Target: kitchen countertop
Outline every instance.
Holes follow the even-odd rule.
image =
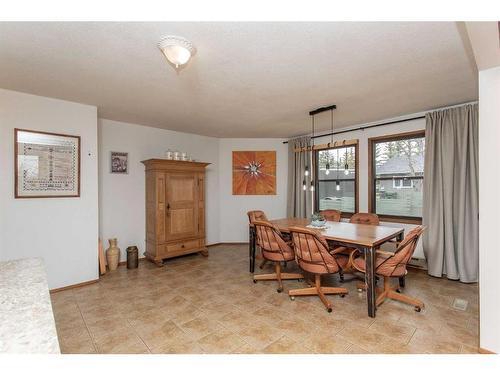
[[[43,260],[38,258],[30,258],[10,261],[0,262],[0,353],[24,353],[59,354],[60,350]]]

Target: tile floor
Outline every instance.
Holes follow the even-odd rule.
[[[410,269],[404,293],[421,298],[427,306],[421,313],[415,312],[412,307],[393,301],[386,301],[378,310],[376,319],[367,317],[365,293],[357,293],[355,281],[344,283],[350,293],[344,298],[329,296],[333,304],[333,312],[329,315],[317,297],[297,297],[294,302],[289,299],[286,292],[289,288],[304,287],[303,283],[293,280],[285,281],[285,291],[278,295],[275,282],[261,282],[254,284],[248,270],[248,247],[243,245],[221,245],[210,248],[209,258],[197,254],[168,260],[161,269],[146,261],[141,262],[138,269],[128,270],[123,266],[114,272],[104,275],[98,283],[52,294],[52,301],[62,353],[476,353],[478,345],[478,284],[466,284],[427,276],[424,272]],[[451,308],[456,297],[468,301],[466,312]],[[325,278],[325,285],[338,285],[338,276]],[[256,272],[272,272],[270,267]],[[288,264],[288,270],[296,269],[293,264]]]

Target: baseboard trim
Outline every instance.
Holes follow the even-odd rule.
[[[495,352],[479,347],[478,352],[481,354],[496,354]]]
[[[98,279],[94,279],[96,280],[91,280],[84,282],[76,284],[69,285],[64,287],[52,289],[49,290],[50,294],[52,294],[63,291],[67,290],[81,287],[96,283],[100,280]]]
[[[246,242],[221,242],[212,244],[208,245],[205,246],[209,247],[213,247],[219,245],[247,245],[250,243]]]

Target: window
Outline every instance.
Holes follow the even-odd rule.
[[[397,178],[393,180],[393,187],[396,189],[409,188],[413,188],[413,180],[406,178]]]
[[[353,213],[357,212],[358,208],[358,146],[357,142],[348,145],[315,151],[316,171],[316,181],[315,210],[319,211],[327,209],[336,209],[349,216]]]
[[[370,170],[370,211],[376,213],[383,219],[408,222],[421,222],[422,212],[422,193],[424,169],[425,135],[422,131],[383,137],[369,139]]]

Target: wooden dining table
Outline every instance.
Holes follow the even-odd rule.
[[[385,243],[394,239],[398,241],[402,241],[405,229],[378,225],[355,224],[344,222],[327,222],[327,228],[319,230],[329,243],[338,246],[345,246],[358,249],[364,254],[366,261],[366,266],[365,279],[367,286],[367,300],[368,316],[372,317],[376,317],[375,276],[375,250]],[[290,227],[296,226],[299,227],[307,227],[310,223],[310,219],[294,218],[285,218],[270,221],[283,233],[290,233]],[[255,265],[256,237],[254,227],[250,224],[249,232],[250,273],[254,273]]]

